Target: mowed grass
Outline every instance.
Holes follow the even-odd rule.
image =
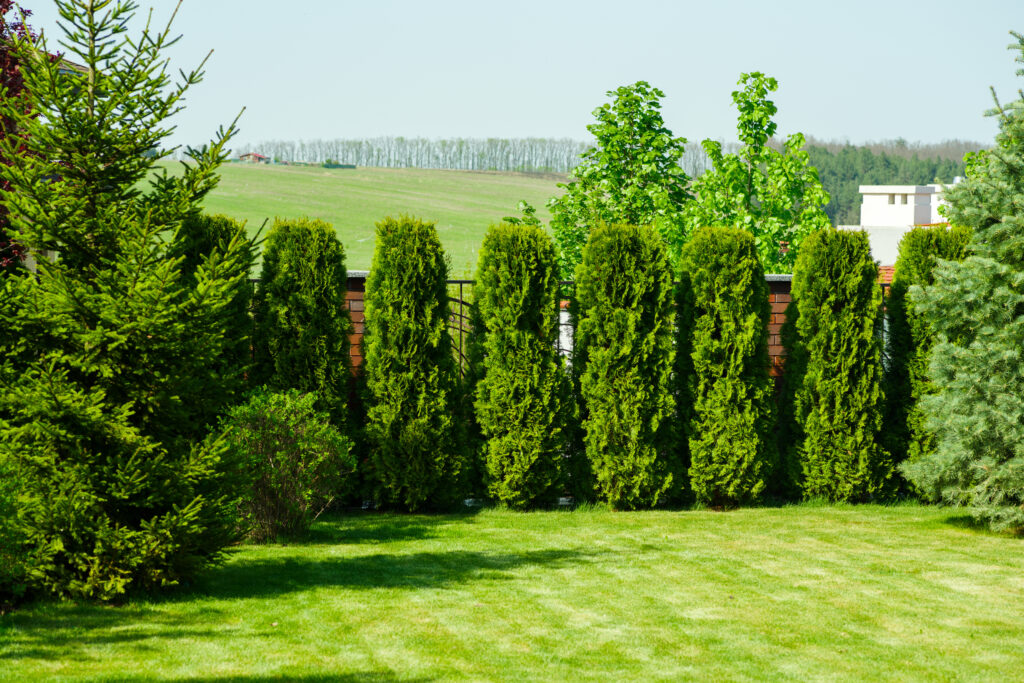
[[[599,510],[518,514],[499,510],[452,516],[357,515],[320,521],[302,543],[239,548],[225,566],[207,572],[198,583],[162,599],[109,607],[81,604],[37,604],[0,619],[0,678],[207,680],[576,680],[787,679],[882,680],[1020,679],[1024,661],[1024,540],[977,531],[940,509],[913,506],[797,507],[719,511],[617,513]]]
[[[234,163],[221,166],[221,184],[206,199],[204,206],[208,212],[222,213],[247,222],[250,228],[256,229],[267,219],[309,216],[332,223],[346,249],[348,268],[369,269],[372,260],[375,222],[388,215],[406,214],[436,222],[441,240],[450,257],[453,277],[469,277],[475,270],[477,254],[486,229],[506,216],[519,215],[517,207],[521,200],[530,201],[546,224],[550,216],[544,204],[552,197],[562,193],[556,184],[565,179],[558,176],[440,170],[372,168],[336,169],[290,166],[274,166]],[[172,170],[180,165],[170,164]]]

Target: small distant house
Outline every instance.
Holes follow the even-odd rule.
[[[270,158],[255,152],[251,152],[240,155],[239,160],[246,163],[261,163],[270,164]]]
[[[841,229],[865,231],[868,235],[873,256],[880,264],[881,276],[884,281],[891,280],[893,266],[898,255],[898,247],[903,235],[916,226],[923,226],[941,224],[946,222],[937,209],[944,203],[942,195],[943,187],[937,184],[925,185],[863,185],[859,188],[862,198],[860,225],[837,226]]]

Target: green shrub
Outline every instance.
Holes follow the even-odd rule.
[[[328,412],[336,426],[343,427],[348,419],[347,408],[351,379],[350,336],[353,328],[345,300],[347,281],[344,250],[329,223],[313,219],[281,220],[277,219],[269,232],[264,249],[261,279],[255,295],[254,382],[276,390],[293,388],[316,395],[318,409]]]
[[[330,424],[328,414],[315,410],[316,396],[292,389],[278,394],[264,390],[253,391],[247,402],[230,410],[222,423],[231,458],[243,470],[246,480],[240,503],[241,523],[250,539],[261,543],[281,535],[292,536],[305,532],[311,523],[334,498],[346,493],[348,477],[355,469],[350,440]]]
[[[482,245],[474,292],[475,324],[470,343],[479,350],[470,353],[475,365],[475,413],[484,441],[482,449],[490,495],[509,506],[519,508],[552,501],[559,495],[566,442],[566,426],[573,413],[568,378],[556,347],[559,331],[559,277],[554,243],[540,226],[504,223],[490,228]]]
[[[753,236],[745,230],[726,228],[703,228],[696,233],[684,249],[680,277],[679,322],[679,349],[690,352],[692,373],[679,379],[690,384],[683,393],[693,404],[679,406],[688,442],[690,485],[698,502],[711,505],[736,505],[756,502],[765,490],[774,460],[774,445],[771,441],[772,413],[772,386],[768,371],[767,328],[770,315],[767,286]]]
[[[406,217],[388,218],[377,224],[375,251],[365,293],[366,334],[363,339],[367,414],[366,434],[381,500],[411,509],[448,505],[458,497],[463,466],[459,377],[448,327],[447,262],[434,224]]]
[[[618,508],[652,507],[671,493],[674,484],[678,485],[677,454],[673,452],[671,419],[675,410],[671,382],[674,354],[672,319],[672,276],[664,242],[652,228],[623,225],[601,225],[592,231],[576,273],[577,291],[574,372],[578,374],[583,418],[585,452],[592,468],[597,496]]]
[[[889,324],[887,339],[888,353],[886,433],[890,452],[897,463],[903,460],[916,461],[935,451],[935,435],[926,425],[921,400],[925,395],[934,393],[934,388],[927,376],[929,359],[934,341],[934,334],[926,319],[916,312],[910,286],[931,286],[937,259],[963,261],[970,238],[970,229],[938,227],[916,228],[905,234],[900,242],[898,258],[887,304]]]
[[[797,362],[786,368],[794,384],[794,456],[800,464],[800,488],[805,498],[820,498],[835,501],[862,501],[884,496],[893,472],[889,454],[879,445],[883,402],[880,336],[881,288],[878,282],[878,268],[871,256],[866,232],[829,229],[813,233],[805,242],[796,264],[791,292],[798,312],[794,335],[789,336]]]
[[[221,254],[234,250],[236,243],[249,251],[249,258],[235,263],[241,277],[235,280],[230,302],[224,311],[224,341],[221,359],[210,366],[211,373],[223,383],[228,396],[227,405],[236,403],[245,389],[246,377],[251,370],[252,358],[253,322],[250,313],[253,290],[248,278],[256,257],[256,246],[248,237],[244,224],[226,216],[197,213],[183,220],[172,241],[170,256],[182,258],[180,273],[190,287],[194,287],[198,279],[198,270],[212,267],[211,261]],[[219,404],[208,412],[207,420],[211,425],[219,415]]]

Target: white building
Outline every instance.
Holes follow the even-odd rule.
[[[840,229],[863,230],[868,233],[873,256],[883,266],[890,266],[896,263],[899,243],[903,235],[915,226],[945,223],[944,219],[937,210],[943,204],[941,184],[925,185],[863,185],[859,188],[862,198],[860,226],[839,226]]]

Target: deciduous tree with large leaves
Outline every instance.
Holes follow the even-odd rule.
[[[686,227],[690,232],[709,225],[743,228],[754,234],[760,259],[768,273],[791,273],[802,240],[813,231],[829,226],[829,218],[822,208],[830,201],[804,148],[805,138],[800,132],[787,137],[780,150],[769,144],[778,129],[773,117],[778,109],[767,95],[777,90],[778,81],[759,72],[743,73],[738,83],[743,88],[731,94],[739,114],[736,132],[743,147],[735,154],[724,154],[720,142],[705,139],[702,144],[713,165],[713,169],[699,177],[693,184],[694,201],[686,206]]]
[[[579,262],[590,231],[600,223],[615,223],[653,226],[669,246],[669,256],[675,263],[685,241],[683,209],[690,198],[687,188],[690,179],[679,164],[685,149],[686,138],[676,138],[664,124],[660,109],[664,92],[642,81],[606,93],[613,101],[593,110],[597,122],[586,127],[595,136],[595,145],[582,154],[582,162],[572,171],[570,182],[564,185],[565,194],[550,201],[551,225],[560,253],[560,271],[571,275]]]

